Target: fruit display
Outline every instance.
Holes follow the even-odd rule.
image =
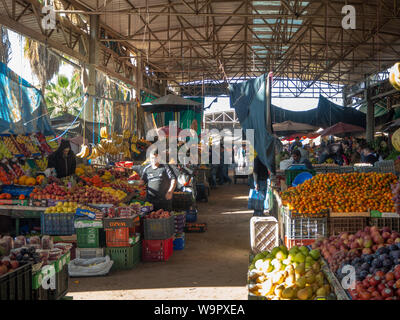
[[[145,216],[145,219],[162,219],[171,217],[171,214],[167,211],[162,210],[164,209],[159,209],[161,210],[151,212],[150,214]]]
[[[349,293],[353,300],[400,300],[400,264],[397,264],[392,270],[388,272],[378,271],[373,274],[368,275],[363,281],[356,281],[355,285],[355,289],[350,289]]]
[[[60,201],[54,206],[46,208],[45,213],[75,213],[77,208],[78,208],[78,203],[76,202],[67,202],[69,201],[62,202]]]
[[[13,155],[18,155],[22,153],[18,150],[18,149],[13,140],[10,136],[4,136],[3,138],[3,142],[6,147]]]
[[[119,201],[123,200],[128,195],[123,191],[119,190],[109,187],[103,187],[102,189],[98,188],[96,189],[101,190],[112,195],[114,198],[119,199]]]
[[[25,175],[25,174],[20,165],[16,163],[14,163],[13,165],[12,163],[12,168],[15,173],[16,173],[17,177],[21,177]]]
[[[116,189],[121,190],[128,194],[130,194],[136,192],[138,189],[131,185],[127,182],[123,180],[118,180],[113,183],[110,184],[110,187]]]
[[[48,165],[48,159],[46,157],[39,159],[35,159],[35,163],[40,170],[43,171],[47,169]]]
[[[66,198],[65,200],[69,201],[73,201],[86,204],[88,203],[95,204],[118,204],[120,201],[111,194],[95,187],[84,186],[86,187],[76,186],[68,190],[66,194]]]
[[[301,184],[296,187],[291,187],[281,195],[283,204],[288,206],[293,212],[312,215],[317,214],[325,210],[331,209],[335,212],[342,213],[355,212],[365,212],[369,210],[378,210],[381,212],[394,212],[395,208],[394,203],[392,199],[391,184],[397,182],[397,177],[391,173],[355,173],[344,174],[330,173],[317,175]]]
[[[44,189],[35,188],[30,196],[33,199],[40,200],[44,199],[61,200],[66,200],[71,201],[70,199],[66,199],[67,192],[66,191],[64,187],[62,187],[56,183],[52,183],[47,185]]]
[[[50,147],[47,141],[47,138],[41,133],[36,133],[35,135],[31,135],[31,139],[36,142],[36,144],[42,153],[46,155],[50,154],[58,148],[58,145],[56,141],[51,142],[49,142],[53,144],[55,148]],[[48,139],[51,140],[51,138]]]
[[[304,246],[299,247],[295,246],[289,250],[284,246],[280,246],[275,248],[270,252],[267,251],[257,254],[254,258],[249,268],[248,278],[249,282],[249,292],[257,296],[262,296],[269,300],[304,300],[327,299],[331,292],[331,288],[324,274],[321,270],[322,264],[319,250],[314,249],[310,250]]]
[[[396,183],[395,185],[392,185],[392,190],[393,196],[392,200],[394,201],[395,205],[395,212],[400,215],[400,183]]]
[[[4,166],[0,166],[0,180],[3,184],[8,185],[12,184],[12,183],[17,177],[13,175],[13,174],[6,171],[3,167]]]
[[[13,156],[7,147],[3,142],[4,141],[0,140],[0,157],[1,159],[5,158],[9,159],[13,157]]]
[[[400,234],[387,228],[378,229],[376,226],[371,226],[359,231],[355,234],[351,234],[344,232],[337,236],[332,236],[327,239],[318,239],[313,245],[313,247],[320,249],[322,254],[329,264],[332,271],[336,272],[343,262],[347,262],[363,255],[371,255],[377,252],[380,248],[394,244],[400,243]]]
[[[24,155],[28,156],[30,155],[39,153],[40,155],[40,151],[36,144],[36,141],[33,141],[30,136],[22,135],[17,135],[15,139],[15,140],[18,144],[19,149],[20,148]]]

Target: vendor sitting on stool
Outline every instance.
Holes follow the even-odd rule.
[[[154,151],[150,156],[150,164],[143,169],[141,176],[141,184],[147,183],[147,191],[146,200],[154,205],[154,210],[164,209],[168,211],[172,210],[172,201],[173,193],[175,189],[176,185],[176,177],[169,166],[164,164],[160,164],[158,153],[158,151]]]
[[[54,168],[57,174],[57,178],[61,178],[69,176],[75,174],[76,164],[76,157],[71,148],[70,142],[66,140],[62,140],[57,150],[48,157],[48,169]]]

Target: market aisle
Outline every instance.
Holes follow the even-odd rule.
[[[182,251],[175,251],[169,261],[164,263],[140,263],[138,267],[131,270],[112,272],[108,277],[84,278],[76,278],[70,279],[68,296],[73,296],[74,300],[85,299],[150,299],[154,300],[171,299],[225,299],[229,300],[240,299],[247,299],[246,280],[249,252],[249,221],[253,213],[247,210],[247,203],[248,187],[244,184],[238,185],[226,185],[213,190],[208,203],[199,203],[199,215],[198,222],[205,222],[209,225],[206,233],[193,233],[187,234],[186,248]]]

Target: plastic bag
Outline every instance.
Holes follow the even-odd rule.
[[[53,242],[50,236],[46,235],[42,237],[42,242],[41,240],[42,248],[43,249],[53,249],[54,245],[53,246]]]
[[[113,262],[108,255],[105,257],[101,257],[90,259],[76,259],[71,261],[68,266],[68,272],[70,277],[74,277],[101,276],[108,274],[111,269]]]
[[[17,236],[14,242],[14,248],[20,248],[26,246],[26,238],[23,236]]]
[[[65,254],[72,249],[73,245],[69,243],[56,243],[55,245],[54,243],[54,248],[57,248],[62,250],[63,254]]]
[[[30,245],[41,245],[41,241],[39,236],[33,236],[29,238],[28,241]]]
[[[0,247],[1,247],[5,250],[0,250],[5,252],[0,252],[0,257],[3,253],[6,257],[7,256],[10,254],[11,249],[13,249],[13,238],[9,236],[4,236],[4,237],[0,239]]]
[[[249,197],[248,202],[248,209],[257,210],[259,210],[260,211],[265,209],[265,207],[268,207],[268,203],[267,203],[265,191],[257,191],[253,189],[250,189]]]

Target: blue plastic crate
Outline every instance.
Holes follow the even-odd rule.
[[[186,213],[186,222],[196,222],[197,220],[197,209],[193,209],[195,210],[187,210]]]
[[[185,237],[183,233],[183,236],[175,239],[173,241],[173,250],[183,250],[185,246]]]
[[[74,213],[41,213],[41,233],[44,235],[71,235],[76,233],[74,225],[75,215]]]
[[[14,197],[22,195],[29,197],[30,195],[33,191],[34,187],[27,187],[11,185],[5,185],[3,186],[2,187],[2,193],[8,193],[12,195]]]

